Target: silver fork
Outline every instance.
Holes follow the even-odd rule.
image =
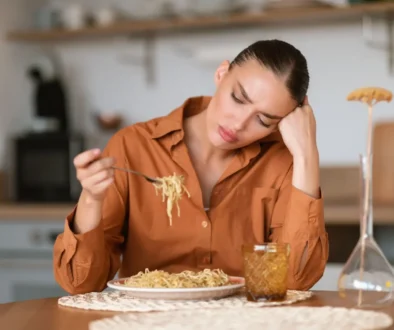
[[[154,183],[158,183],[159,181],[156,179],[146,175],[140,172],[128,169],[118,167],[114,166],[112,166],[113,169],[120,170],[129,173],[141,176],[145,178],[148,182]]]

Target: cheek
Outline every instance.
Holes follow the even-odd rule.
[[[223,109],[225,109],[226,105],[225,106],[225,101],[223,98],[223,96],[217,93],[212,100],[211,106],[208,111],[208,119],[210,123],[210,124],[217,123],[224,115],[224,113]]]
[[[274,128],[266,128],[257,123],[251,122],[248,126],[244,131],[244,133],[242,136],[242,142],[246,144],[249,144],[262,139],[270,134],[274,131]]]
[[[235,103],[231,98],[230,94],[226,93],[221,93],[223,94],[220,94],[217,100],[216,107],[217,118],[220,119],[225,120],[227,124],[231,124],[231,120],[235,113],[237,113],[237,107],[238,107]]]

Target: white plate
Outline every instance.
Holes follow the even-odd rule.
[[[129,287],[123,284],[126,278],[112,280],[107,283],[108,287],[116,290],[123,291],[131,296],[136,298],[147,299],[177,300],[199,300],[218,299],[233,295],[239,292],[244,286],[244,278],[240,277],[230,277],[231,285],[217,287],[203,288],[173,288],[175,289],[168,288],[137,288]]]

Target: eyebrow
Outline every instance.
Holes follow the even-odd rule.
[[[246,92],[244,88],[240,82],[237,82],[238,85],[240,89],[242,95],[248,103],[249,103],[253,104],[253,102],[250,98]],[[266,117],[270,119],[277,120],[283,119],[283,117],[266,113],[261,111],[262,114]]]

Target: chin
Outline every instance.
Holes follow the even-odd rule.
[[[232,145],[230,145],[226,143],[225,144],[217,145],[215,145],[216,148],[220,150],[224,150],[229,151],[234,150],[239,148],[237,147],[236,146],[231,144]]]

